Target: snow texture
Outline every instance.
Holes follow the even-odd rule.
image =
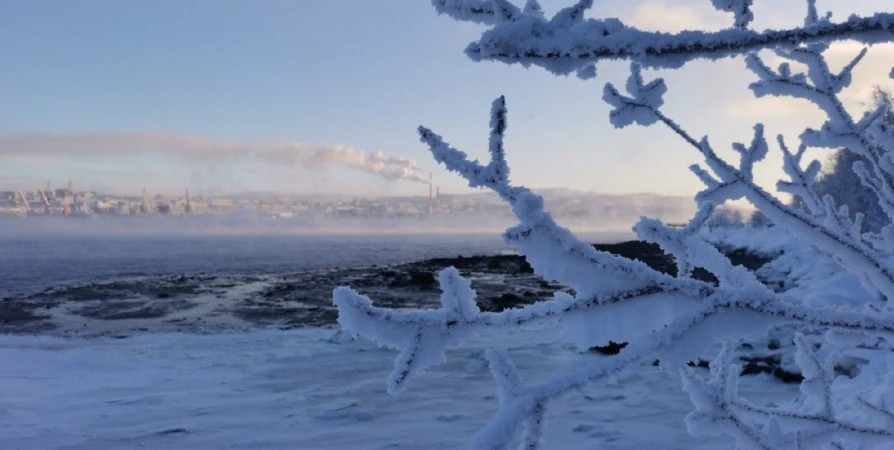
[[[372,348],[366,339],[348,340],[328,329],[283,330],[273,329],[247,332],[203,334],[145,333],[125,339],[0,335],[0,448],[14,450],[129,450],[152,449],[213,450],[335,450],[354,449],[453,450],[465,448],[471,431],[482,427],[496,410],[493,385],[482,346],[474,345],[453,352],[449,363],[431,370],[400,397],[385,396],[380,381],[389,374],[391,350]],[[546,448],[579,449],[607,447],[706,450],[722,448],[723,438],[691,438],[681,424],[690,406],[677,378],[668,377],[656,367],[648,366],[641,371],[622,373],[610,384],[591,384],[576,394],[550,403],[543,444]],[[549,325],[539,328],[482,335],[483,344],[509,354],[514,362],[530,379],[542,379],[555,370],[572,367],[581,360],[608,359],[599,355],[579,355],[557,340]],[[744,378],[742,391],[761,402],[798,397],[797,386],[776,383],[768,375]],[[880,393],[854,391],[874,403],[881,401]],[[643,424],[648,423],[649,433],[642,433]]]
[[[504,240],[524,256],[539,275],[573,288],[573,294],[557,293],[554,299],[496,313],[477,311],[468,282],[450,268],[441,273],[442,308],[423,311],[396,311],[375,307],[371,300],[347,288],[336,289],[334,299],[343,328],[399,351],[388,385],[389,393],[402,392],[407,380],[446,360],[446,351],[473,341],[478,334],[560,321],[564,339],[582,350],[611,341],[630,343],[619,355],[585,364],[538,383],[525,383],[507,353],[490,350],[487,355],[499,395],[498,411],[488,425],[472,439],[473,449],[540,448],[547,414],[559,397],[660,358],[662,371],[681,377],[696,409],[686,420],[692,435],[731,436],[739,449],[785,449],[818,448],[831,442],[834,448],[883,448],[894,436],[890,422],[874,423],[893,414],[876,390],[857,408],[865,413],[850,417],[856,408],[842,405],[835,393],[833,367],[844,353],[827,349],[853,341],[890,344],[894,335],[894,226],[889,225],[880,233],[863,233],[861,214],[853,216],[830,196],[818,197],[813,186],[820,164],[801,167],[805,149],[812,147],[845,147],[865,157],[869,165],[855,168],[865,184],[873,189],[889,220],[894,217],[894,165],[891,128],[881,123],[881,108],[856,121],[843,107],[838,95],[851,83],[853,70],[865,54],[865,49],[836,74],[831,71],[823,56],[829,42],[848,38],[870,44],[894,41],[894,12],[833,22],[828,15],[821,18],[810,0],[804,26],[789,30],[756,32],[746,28],[753,18],[750,1],[711,1],[716,8],[734,13],[734,27],[720,32],[687,31],[676,34],[642,32],[615,19],[586,19],[584,15],[594,2],[582,0],[546,19],[538,2],[529,1],[522,9],[505,0],[434,0],[437,11],[462,21],[472,21],[492,26],[466,52],[474,59],[540,65],[557,74],[595,75],[594,62],[605,58],[631,61],[625,92],[607,83],[603,98],[612,108],[608,119],[615,127],[664,125],[699,152],[705,164],[691,167],[706,188],[696,196],[699,212],[681,228],[644,218],[634,227],[640,239],[653,242],[675,257],[679,270],[677,277],[658,272],[641,263],[598,251],[553,220],[540,196],[511,182],[504,145],[509,110],[503,96],[492,103],[487,164],[474,160],[428,128],[419,127],[420,138],[438,162],[467,180],[471,187],[491,189],[510,205],[520,224],[504,232]],[[790,96],[813,102],[829,117],[821,129],[804,131],[798,152],[791,152],[779,136],[787,180],[778,186],[805,199],[807,211],[790,207],[756,184],[752,170],[770,151],[762,124],[756,124],[751,142],[732,145],[740,160],[731,163],[719,156],[706,137],[698,139],[660,110],[667,87],[663,79],[643,80],[643,66],[677,68],[697,58],[742,57],[759,80],[749,85],[756,96]],[[812,298],[816,290],[777,290],[742,267],[735,266],[705,239],[705,224],[718,204],[745,198],[772,222],[772,228],[797,242],[797,248],[817,252],[833,265],[835,273],[847,274],[855,299],[846,303]],[[763,337],[770,329],[788,328],[824,333],[831,340],[818,352],[804,333],[795,335],[795,363],[803,373],[802,398],[797,404],[761,408],[737,397],[738,369],[733,363],[733,342]],[[708,381],[686,366],[712,344],[725,342],[712,364]],[[805,73],[794,73],[788,63],[772,70],[753,52],[767,48],[808,67]],[[716,285],[689,277],[695,267],[707,269],[720,280]],[[864,378],[862,387],[890,386],[890,379]]]

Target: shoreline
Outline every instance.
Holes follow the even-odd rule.
[[[332,290],[339,286],[348,286],[371,298],[375,304],[384,307],[414,309],[439,307],[441,293],[437,281],[437,272],[452,265],[472,281],[482,311],[493,311],[522,306],[551,298],[556,291],[572,292],[566,287],[543,279],[535,274],[523,256],[512,254],[485,255],[431,258],[405,263],[361,267],[312,269],[268,275],[177,274],[122,278],[109,281],[57,286],[34,293],[13,295],[0,300],[0,333],[23,335],[88,336],[123,336],[151,332],[184,332],[193,333],[278,327],[284,329],[315,327],[336,327],[337,312],[331,301]],[[659,271],[674,274],[676,269],[673,259],[654,245],[639,241],[627,241],[613,244],[593,244],[596,249],[639,260]],[[769,259],[738,250],[727,253],[737,256],[738,262],[754,270]],[[693,276],[711,282],[713,275],[703,271]]]

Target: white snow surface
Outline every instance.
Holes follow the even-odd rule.
[[[266,330],[243,333],[198,335],[180,334],[145,334],[125,339],[69,339],[45,337],[0,336],[0,449],[126,449],[145,448],[222,449],[465,449],[470,436],[487,424],[497,407],[493,384],[480,344],[496,345],[508,350],[525,381],[544,380],[552,373],[604,356],[580,353],[550,338],[550,327],[483,337],[469,346],[449,353],[446,364],[433,367],[414,381],[414,388],[398,396],[386,395],[384,382],[393,365],[394,352],[318,329],[294,331]],[[692,437],[687,433],[683,418],[693,407],[677,380],[650,366],[626,372],[607,383],[596,383],[554,402],[547,417],[546,448],[654,449],[659,450],[729,448],[729,440]],[[743,395],[758,403],[796,398],[797,385],[785,385],[760,376],[743,378]]]

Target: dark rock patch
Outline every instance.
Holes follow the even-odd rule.
[[[710,361],[705,360],[700,358],[696,361],[689,361],[685,364],[689,367],[693,367],[709,369],[710,367]],[[656,367],[660,366],[660,361],[661,360],[657,359],[653,361],[652,366]]]
[[[23,333],[41,329],[39,325],[50,323],[42,311],[65,305],[77,315],[107,320],[126,319],[161,319],[168,324],[167,315],[197,306],[195,297],[204,296],[202,302],[220,302],[219,306],[212,304],[207,323],[216,315],[230,315],[257,326],[276,325],[285,328],[332,326],[336,324],[337,312],[332,303],[332,290],[338,286],[349,286],[373,299],[376,305],[385,308],[429,308],[441,306],[437,274],[445,268],[453,266],[469,279],[478,296],[479,307],[486,312],[520,307],[550,298],[558,291],[571,292],[567,287],[537,276],[523,255],[501,255],[436,258],[394,265],[359,268],[331,268],[265,276],[221,276],[210,274],[155,276],[94,282],[81,285],[55,287],[40,293],[14,296],[0,302],[0,333]],[[593,245],[597,249],[641,261],[654,269],[673,275],[677,270],[674,260],[656,245],[638,241]],[[757,267],[765,262],[743,250],[730,250],[730,254],[748,268]],[[626,343],[612,343],[604,348],[593,348],[594,353],[617,354]],[[257,282],[264,282],[262,287],[236,296],[233,290]],[[713,275],[696,269],[694,277],[708,280]],[[186,330],[199,319],[180,320]]]
[[[677,269],[673,257],[667,254],[656,244],[640,241],[628,241],[615,244],[595,244],[592,246],[598,250],[607,252],[618,256],[641,261],[653,269],[671,275],[676,275]]]
[[[48,316],[39,314],[35,312],[39,307],[39,305],[30,303],[18,302],[10,298],[0,301],[0,322],[7,324],[13,324],[29,322],[47,318]]]
[[[611,340],[607,345],[603,346],[594,346],[589,348],[589,351],[597,353],[604,355],[615,355],[620,353],[622,349],[626,347],[628,344],[627,342],[617,343]]]
[[[641,261],[654,270],[677,277],[678,270],[674,257],[664,252],[657,244],[640,241],[629,241],[615,244],[593,244],[594,248],[620,256]],[[729,258],[734,265],[743,265],[747,270],[755,271],[774,258],[774,257],[755,253],[743,248],[727,249],[720,249],[720,251]],[[715,284],[718,280],[715,275],[700,267],[696,267],[691,274],[691,278]]]
[[[482,306],[481,304],[483,310],[497,312],[512,308],[520,307],[530,303],[530,299],[511,293],[504,293],[499,296],[488,298]]]
[[[412,286],[429,287],[434,287],[438,283],[436,278],[434,274],[430,272],[416,271],[410,271],[409,277],[408,284]]]
[[[786,383],[800,383],[804,378],[800,373],[789,371],[781,367],[782,354],[771,354],[769,355],[758,355],[742,356],[738,359],[746,363],[742,368],[740,375],[754,375],[763,373],[767,373]]]
[[[687,366],[691,367],[695,367],[709,369],[710,367],[710,362],[700,358],[696,361],[691,361],[687,362]]]

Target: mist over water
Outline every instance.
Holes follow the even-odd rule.
[[[494,226],[492,231],[466,232],[455,229],[451,232],[438,232],[445,226],[433,224],[428,229],[418,221],[389,221],[395,228],[365,227],[353,220],[344,221],[341,228],[329,223],[300,227],[266,223],[259,220],[225,221],[218,218],[133,218],[93,217],[81,219],[45,217],[0,218],[0,297],[29,293],[57,286],[111,281],[122,278],[203,274],[226,275],[270,275],[330,268],[382,266],[431,258],[495,254],[514,251],[503,243],[500,229]],[[615,242],[632,238],[632,233],[614,232],[583,233],[582,237],[592,242]]]
[[[492,235],[498,239],[501,233],[518,222],[514,218],[485,215],[465,217],[436,216],[417,218],[356,218],[342,219],[331,217],[299,217],[275,220],[262,218],[251,211],[224,215],[196,217],[186,216],[92,216],[86,217],[36,216],[25,217],[11,216],[0,216],[0,239],[91,236],[100,237],[155,236],[159,237],[238,236],[345,235],[375,236],[382,235],[438,235],[469,234]],[[594,226],[595,219],[560,220],[560,223],[576,232],[601,236],[600,240],[620,240],[632,238],[631,224],[618,222]]]

